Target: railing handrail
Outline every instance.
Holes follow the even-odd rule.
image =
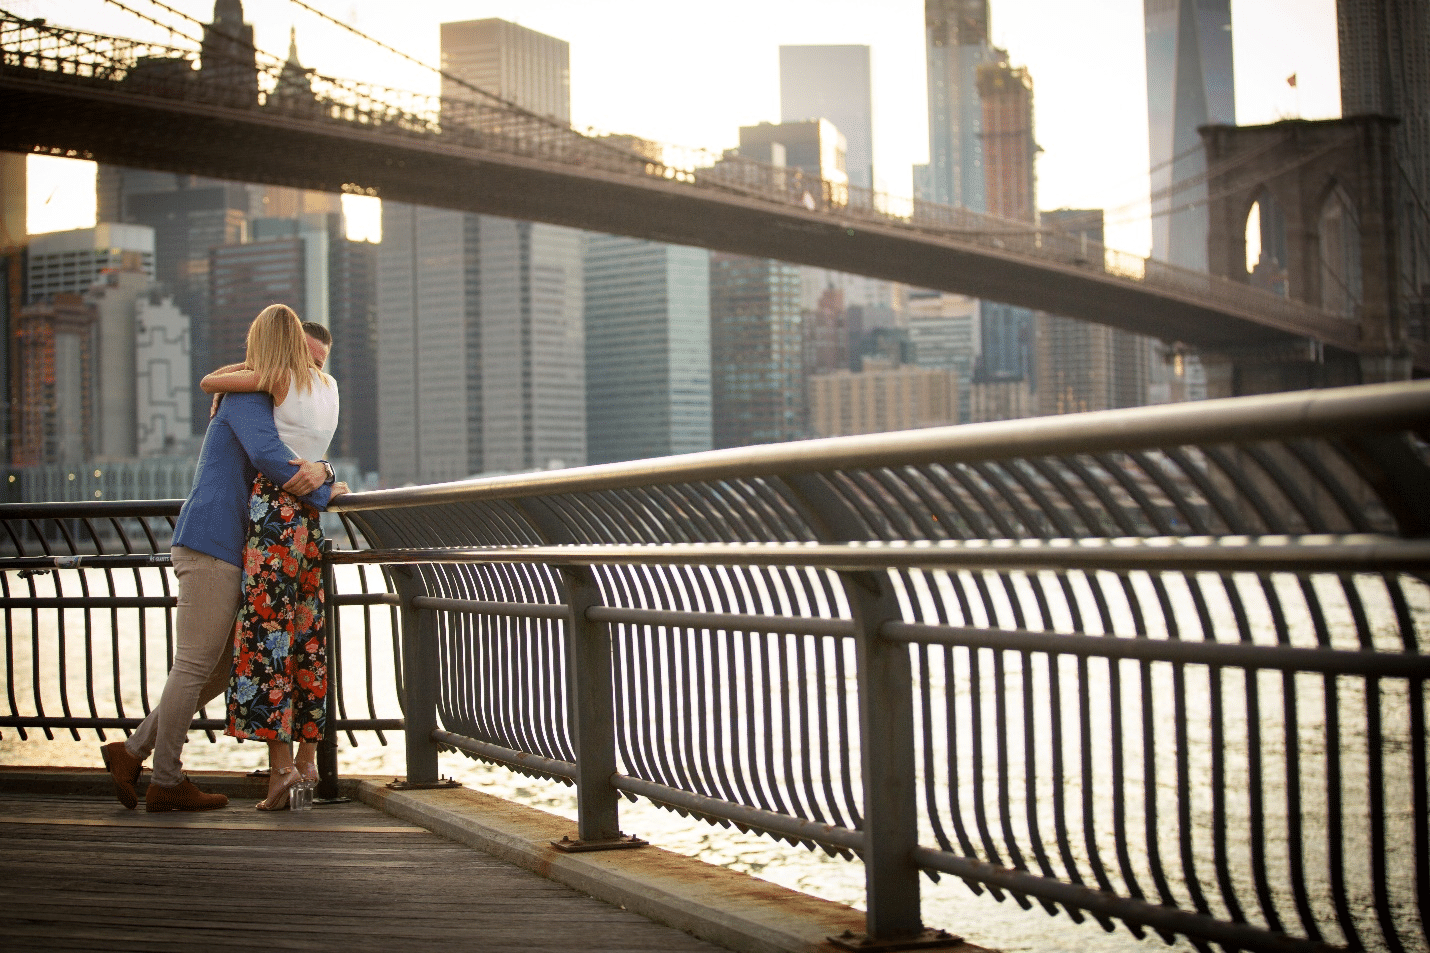
[[[345,512],[565,493],[779,474],[811,473],[834,468],[897,466],[938,461],[971,463],[1009,457],[1154,448],[1158,445],[1250,441],[1270,436],[1308,437],[1327,433],[1392,431],[1423,421],[1430,412],[1430,380],[1219,399],[852,436],[835,437],[707,451],[636,461],[470,479],[452,482],[354,493],[333,502],[332,509]]]

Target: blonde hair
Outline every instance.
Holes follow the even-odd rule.
[[[257,389],[270,392],[291,374],[296,387],[303,393],[311,388],[311,376],[307,371],[313,364],[300,320],[291,308],[282,304],[274,304],[267,307],[255,318],[248,331],[246,364],[257,376]]]

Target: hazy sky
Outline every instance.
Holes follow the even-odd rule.
[[[646,0],[309,0],[312,5],[430,64],[439,59],[438,23],[498,16],[570,42],[573,125],[630,134],[677,145],[722,149],[737,144],[739,126],[779,120],[778,47],[785,44],[868,44],[872,49],[876,178],[883,189],[901,197],[911,195],[910,167],[928,158],[922,0],[726,0],[722,3],[651,4]],[[1040,208],[1095,207],[1108,209],[1108,245],[1145,254],[1151,243],[1146,208],[1148,159],[1141,0],[992,0],[993,38],[1034,80]],[[1340,115],[1334,0],[1232,0],[1238,123],[1251,125],[1293,116],[1316,119]],[[243,0],[259,48],[284,56],[290,27],[296,27],[300,59],[320,72],[401,88],[436,92],[435,74],[383,53],[286,0]],[[30,216],[32,232],[87,226],[93,222],[93,166],[87,163],[31,157]],[[104,0],[7,0],[12,12],[96,32],[163,41],[167,33]],[[197,36],[196,28],[144,0],[123,0],[124,4]],[[169,5],[205,22],[212,18],[213,0],[167,0]]]

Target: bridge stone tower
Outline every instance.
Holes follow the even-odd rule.
[[[1277,354],[1267,352],[1203,354],[1208,364],[1208,397],[1409,378],[1411,363],[1398,276],[1399,238],[1394,206],[1395,179],[1394,134],[1396,118],[1363,115],[1324,121],[1291,120],[1251,127],[1219,125],[1201,127],[1209,174],[1208,266],[1211,274],[1261,286],[1340,315],[1360,326],[1360,354],[1326,353],[1312,343]],[[1247,225],[1253,209],[1259,211],[1260,261],[1248,272]]]

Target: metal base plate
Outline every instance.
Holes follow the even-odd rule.
[[[386,785],[389,789],[398,790],[418,790],[441,789],[462,788],[461,784],[453,779],[444,777],[434,782],[410,782],[405,779],[396,779]]]
[[[648,842],[636,837],[623,835],[613,839],[584,841],[564,837],[560,840],[551,840],[551,845],[559,851],[570,853],[637,848],[648,846]]]
[[[344,796],[339,796],[332,798],[314,798],[312,802],[314,807],[319,807],[343,804],[352,803],[352,799]]]
[[[870,953],[883,953],[887,951],[922,950],[955,947],[964,943],[963,938],[940,929],[926,929],[913,936],[889,939],[871,939],[866,935],[847,930],[838,935],[829,936],[827,940],[840,949]]]

